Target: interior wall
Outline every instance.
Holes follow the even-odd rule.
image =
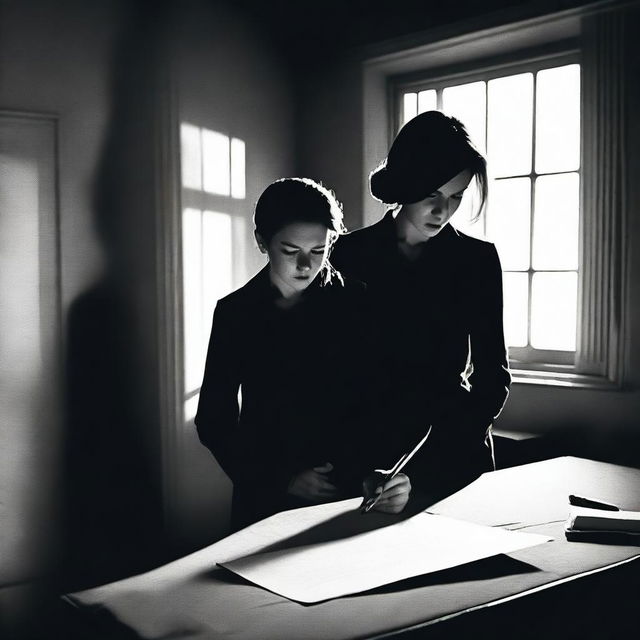
[[[243,264],[235,265],[234,286],[240,287],[266,263],[263,256],[258,250],[253,236],[252,209],[261,192],[273,181],[294,174],[294,116],[291,83],[286,64],[263,31],[253,25],[230,6],[191,2],[178,18],[175,71],[179,121],[244,140],[246,152],[246,196],[238,201],[222,196],[215,199],[216,211],[231,214],[244,220],[242,236],[234,247],[245,255]],[[169,516],[175,542],[181,550],[205,545],[226,534],[229,527],[231,484],[211,454],[200,442],[192,419],[181,425],[173,462],[174,484]]]
[[[362,226],[362,189],[359,171],[363,162],[362,92],[361,63],[358,58],[348,57],[337,62],[299,74],[297,86],[296,149],[297,170],[300,175],[317,180],[335,192],[337,198],[343,205],[346,227],[351,230]]]
[[[12,531],[40,526],[46,517],[49,525],[47,562],[35,566],[27,544],[22,558],[12,558],[12,585],[50,577],[52,561],[59,561],[56,589],[68,590],[102,582],[146,568],[161,558],[167,523],[186,549],[213,541],[227,532],[230,484],[209,452],[199,444],[193,424],[178,425],[175,451],[164,451],[159,378],[163,372],[159,351],[158,235],[157,227],[163,178],[178,178],[162,172],[157,151],[169,136],[157,112],[174,104],[172,127],[184,121],[242,138],[246,144],[246,192],[242,213],[249,222],[255,200],[269,182],[294,173],[293,101],[285,65],[263,33],[229,3],[155,3],[104,0],[88,3],[78,0],[9,2],[0,5],[0,110],[46,113],[57,121],[58,304],[62,336],[59,351],[63,375],[52,382],[61,399],[54,431],[34,422],[18,443],[3,432],[3,449],[17,452],[25,438],[39,445],[15,482],[29,487],[33,498],[41,498],[43,485],[53,500],[27,521],[13,514]],[[263,263],[247,225],[244,274],[250,277]],[[31,600],[8,595],[15,616],[29,615]],[[172,471],[172,504],[165,504],[165,473]],[[173,92],[168,81],[168,51],[175,52]],[[4,607],[6,591],[0,583],[0,605]]]
[[[64,495],[63,486],[65,447],[64,406],[65,380],[61,373],[68,314],[73,301],[99,276],[103,262],[103,252],[94,228],[93,201],[93,183],[110,112],[109,67],[122,6],[115,2],[85,2],[69,0],[53,3],[42,0],[26,2],[3,2],[0,6],[0,110],[45,114],[54,125],[56,134],[52,167],[55,186],[50,236],[31,239],[36,243],[51,242],[55,249],[49,275],[40,281],[41,295],[51,297],[50,314],[31,320],[48,323],[56,330],[52,352],[56,362],[41,360],[39,376],[45,376],[46,385],[55,399],[33,422],[16,430],[10,425],[2,431],[3,454],[26,463],[5,466],[4,473],[11,468],[13,475],[1,489],[15,492],[7,504],[21,503],[3,515],[2,531],[22,532],[23,537],[15,547],[8,549],[3,546],[0,562],[4,569],[11,567],[10,575],[4,571],[0,592],[1,623],[9,626],[8,637],[18,637],[17,630],[25,619],[34,620],[32,590],[20,590],[20,586],[48,579],[60,555]],[[12,327],[1,326],[4,339],[13,341]]]
[[[389,141],[389,121],[386,106],[388,76],[415,70],[406,63],[422,47],[441,38],[450,40],[450,46],[430,49],[423,59],[423,67],[453,62],[457,54],[470,56],[468,46],[457,39],[465,30],[464,22],[423,36],[408,37],[361,51],[359,61],[352,55],[310,74],[302,82],[300,112],[303,123],[348,123],[348,126],[329,127],[319,132],[303,126],[299,128],[302,167],[314,172],[314,176],[328,182],[344,200],[349,212],[350,229],[371,224],[383,216],[384,208],[368,194],[367,175],[385,155]],[[640,335],[640,293],[632,275],[640,272],[640,227],[636,213],[640,208],[640,198],[637,182],[629,179],[628,200],[629,288],[625,295],[625,305],[629,321],[627,326],[625,387],[621,390],[579,389],[526,384],[513,384],[509,399],[495,426],[508,431],[549,434],[560,441],[551,453],[573,452],[593,457],[598,456],[626,463],[640,464],[638,441],[640,406],[640,354],[636,336]],[[627,176],[638,175],[640,131],[634,115],[640,106],[637,84],[638,70],[638,52],[632,47],[634,25],[639,24],[638,9],[629,9],[626,20],[629,36],[626,56],[627,170]],[[574,19],[562,27],[566,37],[579,34],[579,20]],[[481,37],[471,39],[470,45],[480,58],[486,55]],[[508,46],[512,35],[507,28],[501,35],[500,46]],[[364,149],[361,163],[357,162],[353,149]],[[553,40],[555,26],[549,25],[545,35]],[[477,23],[475,27],[485,29],[497,25]]]

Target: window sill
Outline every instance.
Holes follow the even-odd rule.
[[[511,368],[512,382],[516,384],[521,384],[572,388],[606,390],[620,390],[620,385],[600,376],[587,375],[569,372],[549,371],[532,370]]]

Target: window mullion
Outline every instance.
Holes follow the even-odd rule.
[[[536,177],[535,168],[536,146],[537,110],[537,73],[533,73],[532,83],[533,82],[532,98],[533,102],[532,113],[532,128],[531,161],[530,178],[531,182],[530,189],[530,207],[529,230],[529,259],[528,282],[528,331],[527,344],[531,348],[531,333],[532,315],[533,307],[532,303],[533,281],[534,270],[533,269],[533,262],[535,214],[535,205]]]

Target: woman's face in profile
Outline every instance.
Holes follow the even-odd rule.
[[[319,223],[297,222],[285,226],[274,235],[269,242],[265,242],[257,235],[258,241],[262,251],[268,255],[270,266],[270,276],[272,283],[276,285],[285,298],[305,290],[316,277],[326,261],[331,237],[331,232],[327,227]]]
[[[449,221],[461,203],[464,192],[471,180],[473,174],[468,170],[464,170],[455,176],[437,190],[419,202],[402,205],[398,215],[403,217],[414,230],[417,238],[422,238],[426,240],[438,234]]]

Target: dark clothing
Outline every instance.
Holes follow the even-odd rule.
[[[330,461],[335,467],[330,477],[343,496],[360,494],[362,478],[371,467],[362,447],[361,385],[366,384],[366,354],[361,341],[353,339],[363,322],[362,317],[365,296],[363,283],[342,282],[336,276],[327,285],[321,285],[318,278],[303,292],[301,300],[286,311],[275,304],[279,294],[270,282],[267,267],[244,286],[217,302],[196,420],[199,438],[211,451],[234,484],[232,526],[237,528],[281,510],[303,504],[287,494],[288,482],[299,472]],[[241,409],[238,400],[239,389],[241,394]]]
[[[491,467],[491,451],[485,444],[492,421],[499,413],[507,397],[510,381],[503,333],[501,268],[495,247],[490,243],[472,238],[447,225],[426,243],[416,262],[409,262],[398,250],[395,221],[391,210],[379,223],[341,237],[332,255],[332,262],[344,275],[364,281],[374,301],[381,367],[386,371],[386,410],[381,412],[394,437],[385,439],[389,445],[386,455],[401,453],[411,448],[432,423],[433,429],[428,442],[407,468],[413,484],[435,496],[456,490]]]

